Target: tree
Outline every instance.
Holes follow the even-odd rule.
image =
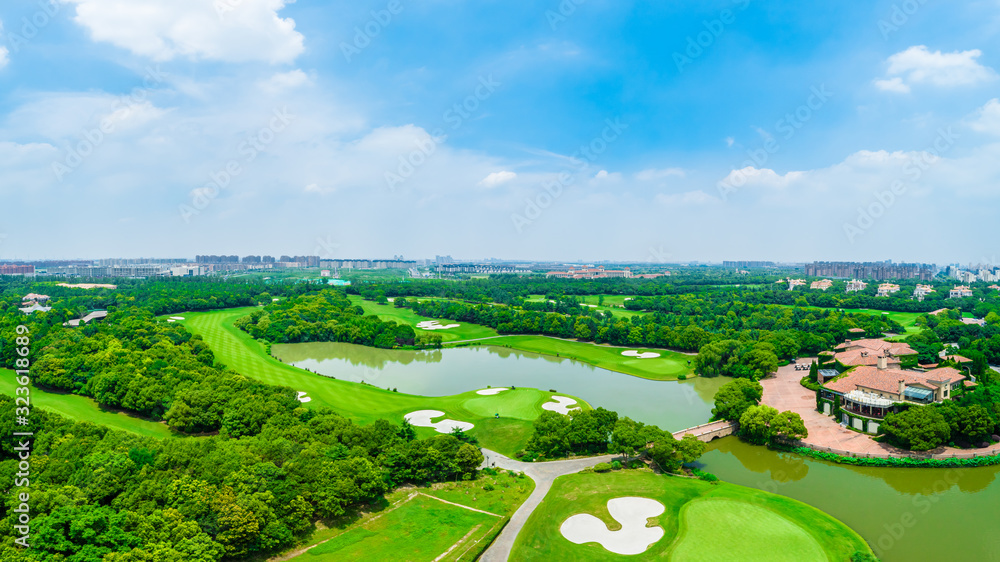
[[[621,454],[627,458],[634,455],[637,450],[644,448],[647,442],[643,437],[641,433],[642,424],[626,417],[619,420],[615,423],[611,439],[611,445],[609,449],[612,452]]]
[[[887,415],[880,427],[890,441],[901,447],[915,451],[923,451],[933,449],[947,442],[951,435],[951,429],[944,416],[938,409],[932,407],[914,406],[901,413],[895,413]]]
[[[720,420],[738,421],[747,409],[758,404],[763,396],[763,386],[758,382],[746,379],[737,379],[722,386],[715,396],[715,407],[712,412],[713,419]]]
[[[751,444],[762,445],[768,443],[771,437],[771,432],[770,425],[772,421],[779,413],[775,408],[765,405],[756,405],[748,408],[741,416],[739,422],[739,435]]]
[[[769,443],[773,443],[776,439],[787,440],[795,440],[802,439],[808,436],[808,431],[800,415],[790,411],[783,411],[774,417],[770,424],[770,432]]]
[[[773,351],[758,348],[752,350],[743,356],[740,360],[741,365],[745,367],[748,376],[754,380],[759,380],[766,377],[777,370],[778,366],[778,359]]]
[[[692,434],[685,434],[681,440],[677,441],[677,451],[683,463],[691,463],[698,459],[706,450],[707,445]]]
[[[484,461],[484,456],[478,448],[468,443],[463,443],[459,448],[455,455],[455,463],[458,467],[459,471],[464,474],[473,474]]]
[[[810,380],[814,382],[818,382],[818,374],[819,370],[817,362],[813,361],[810,366],[809,375]]]

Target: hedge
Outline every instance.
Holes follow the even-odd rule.
[[[793,453],[821,460],[842,464],[871,467],[929,468],[958,468],[991,466],[1000,464],[1000,455],[985,456],[972,458],[923,459],[914,459],[906,457],[871,458],[844,456],[833,453],[819,451],[806,447],[793,447],[785,445],[773,444],[772,449]]]

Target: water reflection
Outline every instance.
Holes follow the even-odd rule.
[[[428,351],[385,350],[343,343],[307,343],[271,346],[276,358],[313,372],[342,379],[367,382],[380,387],[390,387],[409,394],[437,396],[458,394],[491,386],[517,386],[557,390],[582,398],[595,407],[600,406],[617,411],[634,419],[674,431],[705,423],[710,417],[714,393],[727,379],[695,379],[679,382],[647,380],[602,369],[578,361],[501,347],[481,346]]]

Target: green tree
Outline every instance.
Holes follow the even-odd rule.
[[[720,387],[715,396],[715,407],[712,412],[714,419],[719,420],[738,421],[747,409],[758,404],[763,396],[763,386],[758,382],[746,379],[736,379]]]
[[[772,421],[779,413],[775,408],[765,405],[756,405],[748,408],[741,416],[739,422],[739,435],[749,443],[757,445],[763,445],[769,442],[771,438],[771,430],[770,425]]]
[[[808,436],[808,431],[800,415],[790,411],[783,411],[776,415],[770,422],[770,431],[769,442],[772,443],[777,439],[784,440],[797,440],[802,439]]]
[[[459,471],[465,474],[474,474],[478,468],[484,461],[484,456],[478,448],[468,443],[463,443],[459,448],[455,455],[455,463],[458,467]]]
[[[916,451],[923,451],[933,449],[947,442],[951,436],[951,429],[944,416],[939,410],[933,407],[915,406],[900,413],[887,414],[880,427],[889,440],[900,447]]]

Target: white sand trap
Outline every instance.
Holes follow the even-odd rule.
[[[564,415],[568,415],[571,409],[577,409],[578,407],[571,407],[578,402],[574,399],[562,396],[552,396],[552,400],[556,402],[549,402],[542,405],[542,409],[553,411]]]
[[[171,323],[176,321],[173,319],[167,319],[167,322]]]
[[[312,401],[311,397],[307,397],[307,392],[303,392],[299,391],[298,394],[297,398],[300,402],[304,403]]]
[[[617,554],[628,555],[640,554],[664,536],[664,531],[660,526],[646,527],[647,519],[661,515],[666,510],[661,503],[652,499],[636,497],[623,497],[609,500],[607,504],[610,515],[622,525],[619,531],[610,531],[604,522],[590,514],[578,514],[570,517],[560,526],[560,531],[565,538],[576,544],[596,542],[609,551]]]
[[[464,431],[472,430],[474,424],[455,420],[447,419],[437,422],[431,422],[433,418],[444,416],[444,412],[433,410],[422,410],[403,415],[405,419],[414,426],[421,427],[429,427],[434,428],[437,432],[446,434],[451,432],[456,427]]]
[[[490,388],[488,389],[477,390],[477,394],[486,396],[495,395],[509,389],[507,388]]]
[[[443,325],[436,321],[424,321],[417,324],[416,327],[420,329],[427,330],[436,330],[456,328],[460,326],[460,324],[453,324]]]
[[[633,357],[643,359],[656,358],[662,356],[658,353],[652,352],[642,352],[635,350],[622,351],[621,355],[629,357]]]
[[[171,320],[180,321],[185,320],[185,317],[173,316],[169,318],[173,319]]]

